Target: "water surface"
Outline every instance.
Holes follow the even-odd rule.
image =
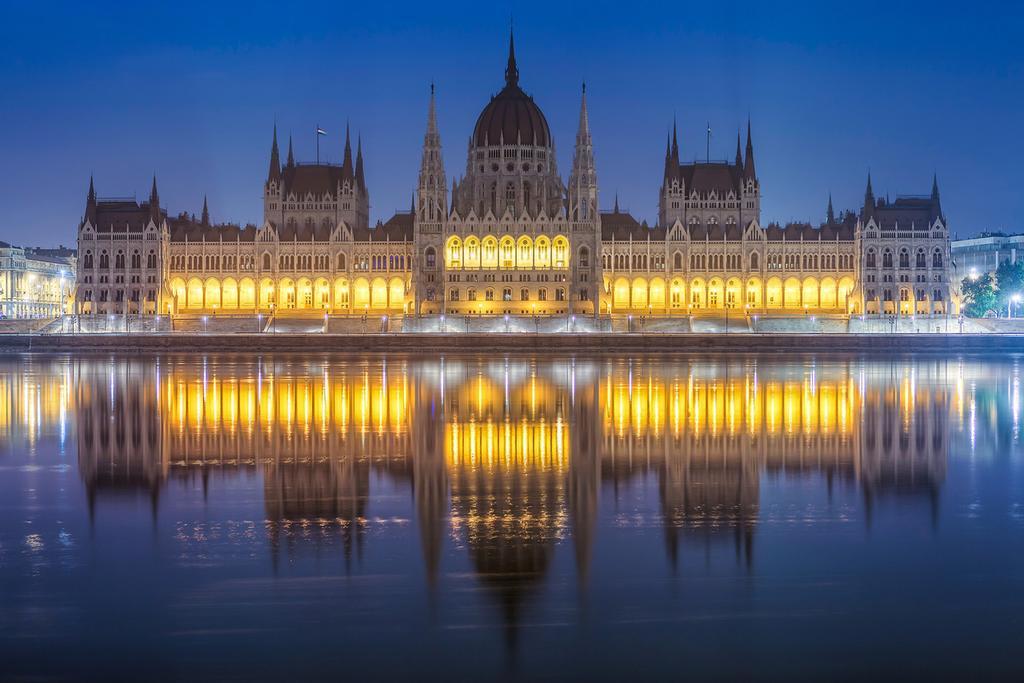
[[[861,678],[875,671],[891,676],[1019,675],[1024,631],[1024,495],[1020,442],[1020,370],[1015,360],[731,357],[453,357],[223,356],[10,356],[0,359],[0,678],[142,680],[369,680],[393,678],[500,679]]]

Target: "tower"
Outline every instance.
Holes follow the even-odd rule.
[[[596,272],[600,258],[600,216],[598,208],[598,184],[586,100],[586,83],[582,85],[580,116],[572,167],[568,185],[568,215],[575,253],[571,256],[573,287],[569,290],[576,295],[571,297],[583,301],[588,300],[592,303],[595,316],[600,312],[598,284],[601,278]]]
[[[413,269],[416,314],[419,315],[423,302],[432,302],[439,298],[437,292],[442,291],[439,274],[439,265],[442,261],[444,225],[448,215],[447,184],[442,156],[441,141],[436,118],[435,89],[431,83],[427,123],[423,145],[417,190],[413,210],[413,230],[415,249],[414,261],[418,266]]]

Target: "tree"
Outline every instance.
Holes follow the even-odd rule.
[[[998,299],[993,278],[988,272],[981,276],[974,279],[965,277],[961,285],[961,291],[965,300],[964,311],[968,317],[979,318],[983,317],[990,311],[995,309],[998,304]]]
[[[1002,261],[996,271],[996,283],[998,290],[998,304],[1001,311],[1006,309],[1009,302],[1014,295],[1024,295],[1024,260],[1013,263],[1009,261]]]

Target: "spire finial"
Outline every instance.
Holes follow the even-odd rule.
[[[506,82],[507,86],[515,86],[518,84],[519,74],[516,62],[514,42],[514,33],[510,17],[510,28],[509,53],[507,67],[505,73]]]
[[[201,219],[202,225],[206,226],[210,226],[210,221],[208,207],[207,197],[204,193],[203,207],[202,210]]]
[[[289,141],[287,162],[287,166],[292,167],[295,165],[293,153],[292,137],[289,133]]]
[[[828,224],[833,224],[835,221],[833,206],[832,196],[830,191],[829,195],[827,209],[826,219]]]

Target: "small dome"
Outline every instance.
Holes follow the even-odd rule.
[[[506,86],[485,106],[478,119],[474,129],[473,140],[475,147],[496,146],[503,140],[505,144],[521,144],[549,147],[551,143],[550,131],[545,116],[530,96],[525,93],[518,85],[518,70],[516,65],[513,42],[510,38],[509,62],[506,71]]]

